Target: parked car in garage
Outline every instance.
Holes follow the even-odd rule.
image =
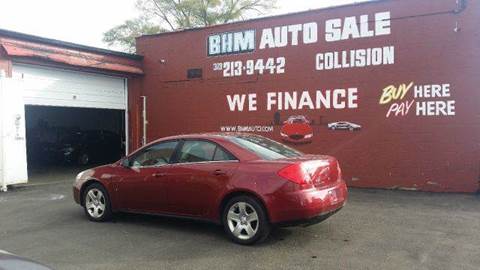
[[[311,126],[311,121],[306,117],[302,115],[298,115],[296,116],[290,116],[284,123],[281,129],[281,136],[283,141],[291,143],[308,143],[312,142],[313,134],[313,130]]]
[[[331,156],[306,155],[289,147],[264,137],[248,134],[199,134],[169,137],[155,141],[113,164],[90,169],[79,174],[74,184],[73,193],[75,201],[83,207],[88,218],[93,221],[106,221],[116,212],[133,212],[193,218],[223,224],[226,232],[233,241],[242,244],[251,244],[261,241],[267,237],[272,226],[311,225],[325,220],[343,207],[347,198],[347,189],[342,177],[338,161]]]
[[[62,163],[83,165],[105,163],[110,163],[118,160],[122,157],[125,147],[122,137],[118,134],[107,130],[83,130],[72,128],[64,128],[52,127],[47,130],[42,130],[34,129],[29,132],[30,136],[28,143],[27,149],[29,153],[29,164],[35,164],[39,163],[54,164]]]
[[[3,270],[18,270],[22,269],[29,270],[50,270],[52,269],[48,267],[32,260],[21,257],[2,250],[0,250],[0,269]]]
[[[56,151],[56,156],[63,161],[69,163],[74,163],[80,165],[86,165],[94,163],[110,163],[121,158],[123,151],[122,138],[117,134],[109,131],[101,130],[91,130],[89,131],[74,131],[67,133],[59,139],[59,143],[53,151]]]
[[[342,121],[340,122],[336,122],[328,124],[328,128],[332,130],[351,130],[349,131],[360,130],[361,128],[361,126],[357,124],[352,123],[350,122]]]

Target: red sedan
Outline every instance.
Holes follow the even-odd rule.
[[[106,221],[116,212],[130,212],[183,217],[205,220],[224,225],[226,232],[233,241],[242,244],[251,244],[264,240],[268,235],[272,226],[310,225],[325,220],[344,206],[347,198],[347,189],[337,161],[334,157],[307,155],[274,141],[260,136],[247,134],[202,134],[177,136],[161,139],[142,148],[116,163],[88,170],[79,174],[74,184],[73,191],[75,201],[83,207],[88,218],[93,221]]]
[[[281,136],[283,141],[290,143],[298,144],[307,143],[311,143],[313,136],[313,129],[311,126],[311,122],[304,116],[291,116],[285,121],[283,126],[281,129]]]

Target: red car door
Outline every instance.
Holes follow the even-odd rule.
[[[171,167],[170,162],[177,145],[179,141],[168,141],[159,143],[142,150],[133,156],[128,158],[127,166],[121,168],[122,172],[118,186],[118,190],[120,205],[122,209],[141,212],[163,213],[167,211],[166,185]]]
[[[122,209],[141,212],[161,212],[166,210],[166,200],[165,181],[170,165],[166,165],[161,167],[128,168],[125,168],[119,183],[119,189],[118,191]]]
[[[238,161],[229,153],[224,149],[213,142],[198,140],[188,140],[183,143],[180,149],[176,163],[171,165],[170,175],[166,189],[169,208],[171,212],[181,215],[195,216],[199,217],[206,216],[216,207],[217,199],[219,195],[228,183],[230,178],[234,173],[238,166]]]

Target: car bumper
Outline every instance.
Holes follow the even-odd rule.
[[[320,214],[320,215],[305,219],[295,220],[286,221],[275,224],[276,226],[281,227],[288,227],[299,226],[306,227],[320,223],[324,221],[336,213],[340,211],[343,207],[342,207],[330,212]]]
[[[333,215],[346,205],[348,194],[347,188],[344,181],[340,181],[335,184],[322,189],[315,188],[288,193],[280,198],[275,203],[276,207],[271,207],[270,218],[272,223],[280,226],[305,225],[315,224],[324,220]]]
[[[78,187],[74,186],[73,189],[73,196],[74,200],[77,204],[81,204],[80,199],[80,189]]]

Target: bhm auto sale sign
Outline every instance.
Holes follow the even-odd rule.
[[[299,53],[303,53],[300,47],[305,46],[340,43],[345,45],[345,41],[364,40],[391,36],[393,32],[393,23],[391,11],[373,13],[325,20],[323,24],[313,21],[288,25],[282,25],[260,29],[247,29],[239,31],[211,34],[207,38],[207,56],[222,59],[222,56],[228,56],[229,61],[216,61],[213,65],[213,71],[218,73],[222,78],[277,76],[285,75],[289,70],[289,59],[285,56],[254,58],[256,52],[265,52],[271,50],[300,48]],[[237,94],[229,94],[225,96],[226,105],[230,112],[281,111],[355,110],[359,108],[359,98],[366,90],[354,85],[342,85],[344,82],[338,82],[338,87],[323,90],[320,84],[316,89],[306,89],[299,83],[298,89],[279,90],[269,89],[261,93]],[[393,82],[378,89],[368,89],[368,91],[378,90],[379,106],[385,107],[385,117],[390,118],[411,115],[423,117],[455,116],[454,86],[447,82],[417,82],[413,79],[407,82]],[[311,55],[311,65],[305,64],[303,67],[307,73],[310,70],[319,74],[323,72],[348,72],[360,69],[379,68],[395,65],[397,61],[396,46],[391,44],[382,44],[375,47],[364,47],[333,51],[318,51]],[[241,55],[247,55],[251,59],[230,60]]]

